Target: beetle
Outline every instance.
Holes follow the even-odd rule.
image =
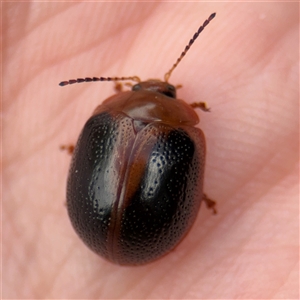
[[[171,74],[201,32],[215,16],[214,12],[199,28],[171,69],[165,74],[164,81],[150,79],[142,82],[138,77],[107,77],[81,78],[60,82],[61,86],[75,83],[95,81],[110,81],[131,80],[136,82],[130,91],[120,92],[110,97],[97,107],[83,128],[74,150],[67,182],[67,208],[72,225],[79,236],[88,247],[111,262],[122,265],[141,265],[154,261],[169,252],[180,242],[190,229],[196,218],[202,199],[216,213],[215,202],[207,197],[203,192],[204,169],[206,148],[204,133],[195,126],[200,122],[194,108],[198,107],[205,111],[210,111],[203,102],[190,105],[176,97],[176,87],[168,83]]]

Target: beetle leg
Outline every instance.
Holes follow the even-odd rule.
[[[60,150],[66,151],[65,150],[69,153],[68,154],[72,155],[74,151],[75,146],[71,144],[69,145],[62,145],[60,146]]]
[[[123,87],[122,83],[118,82],[115,82],[115,87],[114,88],[116,93],[122,92],[123,91]]]
[[[213,214],[217,214],[217,211],[215,207],[216,207],[216,202],[209,198],[208,198],[206,194],[203,194],[203,198],[202,198],[204,201],[208,209],[211,209],[213,212]]]
[[[123,84],[119,82],[115,82],[115,85],[114,89],[116,93],[124,92],[123,91],[123,87],[124,85],[128,87],[132,88],[133,84],[131,82],[127,82]]]
[[[194,102],[196,103],[192,103],[189,105],[193,108],[199,108],[204,111],[206,112],[210,112],[210,108],[207,107],[205,102]]]

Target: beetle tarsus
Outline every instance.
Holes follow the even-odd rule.
[[[206,194],[203,194],[202,200],[204,201],[208,209],[211,209],[213,212],[213,214],[217,214],[216,206],[216,202],[213,200],[209,198],[208,198]]]
[[[73,145],[61,145],[60,148],[60,150],[67,151],[68,153],[68,154],[72,155],[74,151],[75,146]]]
[[[118,82],[115,82],[114,90],[117,92],[115,93],[119,93],[123,91],[123,87],[122,83]]]
[[[206,112],[210,112],[210,108],[207,107],[205,102],[194,102],[196,103],[192,103],[189,105],[193,108],[199,108],[204,111]]]

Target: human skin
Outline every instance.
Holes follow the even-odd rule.
[[[2,106],[3,142],[3,179],[2,266],[3,298],[165,298],[205,298],[232,299],[239,298],[290,299],[299,297],[299,134],[298,95],[299,3],[293,3],[44,3],[40,2],[20,3],[3,3],[3,102]],[[144,80],[151,78],[162,78],[175,61],[196,30],[213,11],[218,15],[203,32],[168,81],[174,85],[183,84],[177,95],[188,103],[203,101],[211,108],[210,114],[197,110],[201,121],[197,126],[205,132],[207,144],[207,157],[204,191],[217,202],[218,215],[214,216],[203,205],[192,229],[183,241],[168,255],[148,265],[137,267],[123,267],[114,265],[91,252],[76,235],[70,223],[65,205],[66,183],[70,157],[60,146],[75,143],[81,129],[95,107],[115,92],[111,83],[86,83],[63,87],[58,86],[58,82],[72,78],[100,76],[138,76]]]

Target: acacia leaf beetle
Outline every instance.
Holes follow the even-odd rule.
[[[73,153],[67,184],[67,208],[72,225],[79,236],[90,249],[112,262],[121,265],[141,265],[156,260],[172,250],[188,232],[195,220],[202,200],[215,212],[215,202],[209,199],[203,192],[204,169],[206,148],[204,133],[194,125],[200,122],[194,108],[198,107],[205,111],[209,111],[203,102],[189,105],[182,100],[176,98],[176,87],[168,83],[171,74],[205,26],[216,16],[214,12],[199,28],[171,69],[165,74],[164,81],[156,80],[141,81],[138,77],[105,77],[81,78],[60,82],[61,87],[69,84],[94,81],[112,81],[131,80],[137,82],[130,91],[120,92],[110,97],[97,107],[83,128]]]

